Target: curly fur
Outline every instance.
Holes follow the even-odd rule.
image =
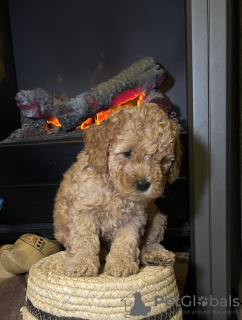
[[[85,149],[78,155],[77,160],[65,174],[55,198],[54,216],[55,236],[65,247],[69,257],[65,267],[65,275],[70,276],[96,276],[100,265],[100,255],[105,256],[100,249],[105,247],[111,250],[106,256],[105,271],[109,274],[115,276],[128,276],[138,272],[140,262],[144,264],[168,264],[174,262],[174,255],[159,244],[163,239],[164,231],[166,227],[166,216],[160,213],[153,200],[162,195],[166,182],[172,183],[179,175],[181,151],[177,127],[157,105],[149,103],[135,107],[123,108],[112,114],[98,126],[94,125],[87,129],[85,135]]]

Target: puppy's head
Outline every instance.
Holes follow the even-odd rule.
[[[167,115],[155,104],[149,103],[135,107],[123,108],[112,114],[98,126],[93,125],[85,131],[85,149],[89,157],[89,166],[101,174],[109,174],[114,185],[117,191],[127,197],[139,200],[150,198],[155,199],[161,195],[167,181],[171,183],[176,180],[179,174],[181,155],[181,151],[177,126],[175,123],[168,119]]]

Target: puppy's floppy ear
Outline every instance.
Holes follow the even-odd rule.
[[[88,163],[89,161],[89,166],[99,173],[104,173],[107,171],[108,155],[108,150],[112,133],[112,128],[113,124],[107,119],[99,125],[92,125],[87,129],[85,131],[84,136],[85,146],[85,150],[89,158]]]
[[[182,154],[181,147],[178,135],[176,141],[174,145],[174,150],[175,158],[172,163],[167,173],[166,172],[167,180],[170,184],[172,183],[178,178],[180,171],[181,158]]]

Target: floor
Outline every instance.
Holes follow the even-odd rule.
[[[24,305],[27,285],[27,275],[20,275],[10,279],[6,282],[4,283],[0,289],[0,320],[22,320],[23,318],[20,310],[23,305]]]

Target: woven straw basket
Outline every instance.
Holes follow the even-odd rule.
[[[96,277],[84,277],[76,278],[66,277],[63,273],[63,266],[67,256],[65,252],[59,252],[41,260],[33,265],[29,273],[26,303],[22,310],[24,320],[34,320],[38,319],[53,320],[105,320],[144,319],[155,320],[162,319],[182,320],[182,311],[175,298],[179,297],[174,271],[172,268],[157,267],[153,266],[142,268],[138,274],[127,277],[118,278],[109,276],[102,272]]]

